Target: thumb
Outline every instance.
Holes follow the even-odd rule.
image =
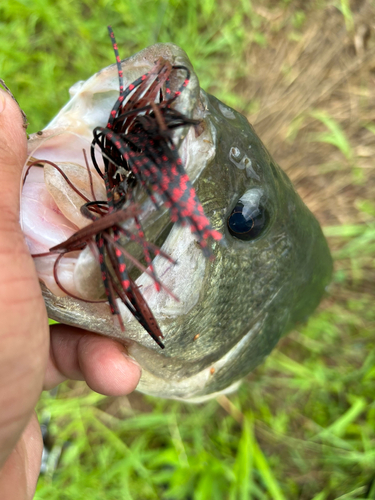
[[[20,178],[27,153],[27,142],[21,112],[16,102],[5,92],[0,89],[0,409],[0,467],[18,440],[29,419],[41,391],[48,352],[48,324],[46,312],[33,262],[24,239],[19,223]]]
[[[0,145],[0,213],[5,213],[18,221],[19,207],[20,181],[22,170],[27,154],[27,147],[26,132],[23,126],[23,118],[19,107],[15,100],[6,92],[0,89],[0,134],[1,138]]]

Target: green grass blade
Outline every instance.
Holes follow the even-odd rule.
[[[322,438],[330,434],[333,434],[338,437],[342,437],[347,430],[348,426],[358,418],[361,413],[366,409],[367,403],[365,399],[360,397],[356,397],[351,407],[333,423],[331,425],[315,436],[315,438]]]
[[[345,133],[335,120],[330,117],[326,112],[319,110],[311,111],[310,115],[316,119],[322,122],[328,129],[329,133],[312,134],[310,139],[314,142],[325,142],[333,145],[337,147],[344,155],[350,161],[353,157],[353,152],[350,144],[347,138]]]
[[[254,440],[253,443],[254,463],[263,481],[265,486],[270,494],[272,500],[286,500],[280,488],[279,484],[277,480],[273,474],[270,467],[256,440]]]
[[[234,467],[234,472],[236,481],[231,493],[233,498],[240,500],[251,500],[252,496],[251,493],[253,485],[253,476],[252,472],[254,460],[253,459],[254,447],[253,418],[251,414],[245,414],[242,425],[242,434],[238,446],[236,459]]]

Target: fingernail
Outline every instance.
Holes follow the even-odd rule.
[[[138,362],[131,357],[129,355],[126,351],[123,351],[123,354],[127,361],[133,364],[139,368],[142,372],[142,368],[138,363]]]
[[[0,91],[0,113],[2,113],[5,108],[6,102],[6,93],[1,88]]]
[[[0,83],[5,87],[5,90],[4,90],[0,88],[0,113],[4,111],[6,104],[7,94],[16,102],[22,117],[24,130],[25,129],[26,130],[28,123],[27,118],[25,113],[21,108],[17,100],[12,93],[9,88],[5,85],[4,81],[0,79]]]

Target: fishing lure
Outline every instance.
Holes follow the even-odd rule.
[[[92,222],[78,231],[65,241],[49,249],[48,253],[34,254],[34,258],[58,253],[54,266],[54,279],[63,292],[72,297],[81,300],[63,287],[58,276],[58,264],[65,254],[89,247],[98,260],[106,295],[111,311],[118,318],[122,331],[124,326],[116,299],[119,298],[160,347],[164,349],[163,335],[153,314],[135,283],[129,275],[127,261],[151,276],[158,291],[163,288],[177,300],[179,299],[159,281],[152,263],[152,255],[159,255],[174,263],[167,254],[146,240],[140,219],[140,209],[135,200],[136,189],[143,189],[158,209],[162,203],[169,209],[171,221],[189,225],[206,256],[211,256],[206,242],[210,236],[218,241],[222,235],[217,231],[213,230],[205,214],[172,140],[172,133],[175,128],[198,124],[199,120],[192,120],[171,107],[173,103],[189,84],[190,72],[185,66],[174,65],[161,57],[156,61],[152,69],[124,88],[121,61],[113,31],[109,25],[108,29],[116,58],[119,83],[119,96],[110,113],[107,126],[94,128],[90,155],[94,167],[104,183],[106,191],[106,200],[97,200],[93,188],[92,177],[85,150],[84,157],[89,177],[92,199],[88,198],[76,188],[59,166],[47,160],[33,160],[28,165],[24,181],[30,168],[46,163],[58,170],[68,184],[84,201],[79,211]],[[146,266],[144,266],[124,248],[123,242],[131,240],[141,246]],[[173,71],[184,71],[186,75],[183,82],[177,91],[171,92],[170,77]],[[134,220],[136,231],[131,233],[124,222]],[[104,168],[100,167],[96,156],[99,149]]]

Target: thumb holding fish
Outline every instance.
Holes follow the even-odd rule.
[[[19,223],[20,185],[22,170],[27,157],[27,138],[24,125],[24,120],[17,103],[8,93],[0,89],[0,490],[4,498],[21,499],[33,497],[39,471],[42,447],[42,440],[34,409],[43,388],[48,389],[68,378],[85,380],[92,389],[108,395],[124,395],[135,389],[140,377],[140,368],[127,356],[123,346],[115,342],[75,328],[58,325],[52,328],[50,337],[47,315],[35,269]]]
[[[49,338],[47,317],[33,263],[19,225],[19,190],[22,168],[27,155],[27,140],[22,117],[17,104],[6,92],[0,90],[0,338],[0,468],[5,464],[0,474],[0,490],[4,498],[24,498],[31,498],[30,494],[35,486],[38,462],[42,447],[41,441],[37,434],[39,430],[33,409],[41,392],[48,358]],[[35,444],[32,448],[26,444],[35,436]],[[30,472],[26,473],[26,462]]]

